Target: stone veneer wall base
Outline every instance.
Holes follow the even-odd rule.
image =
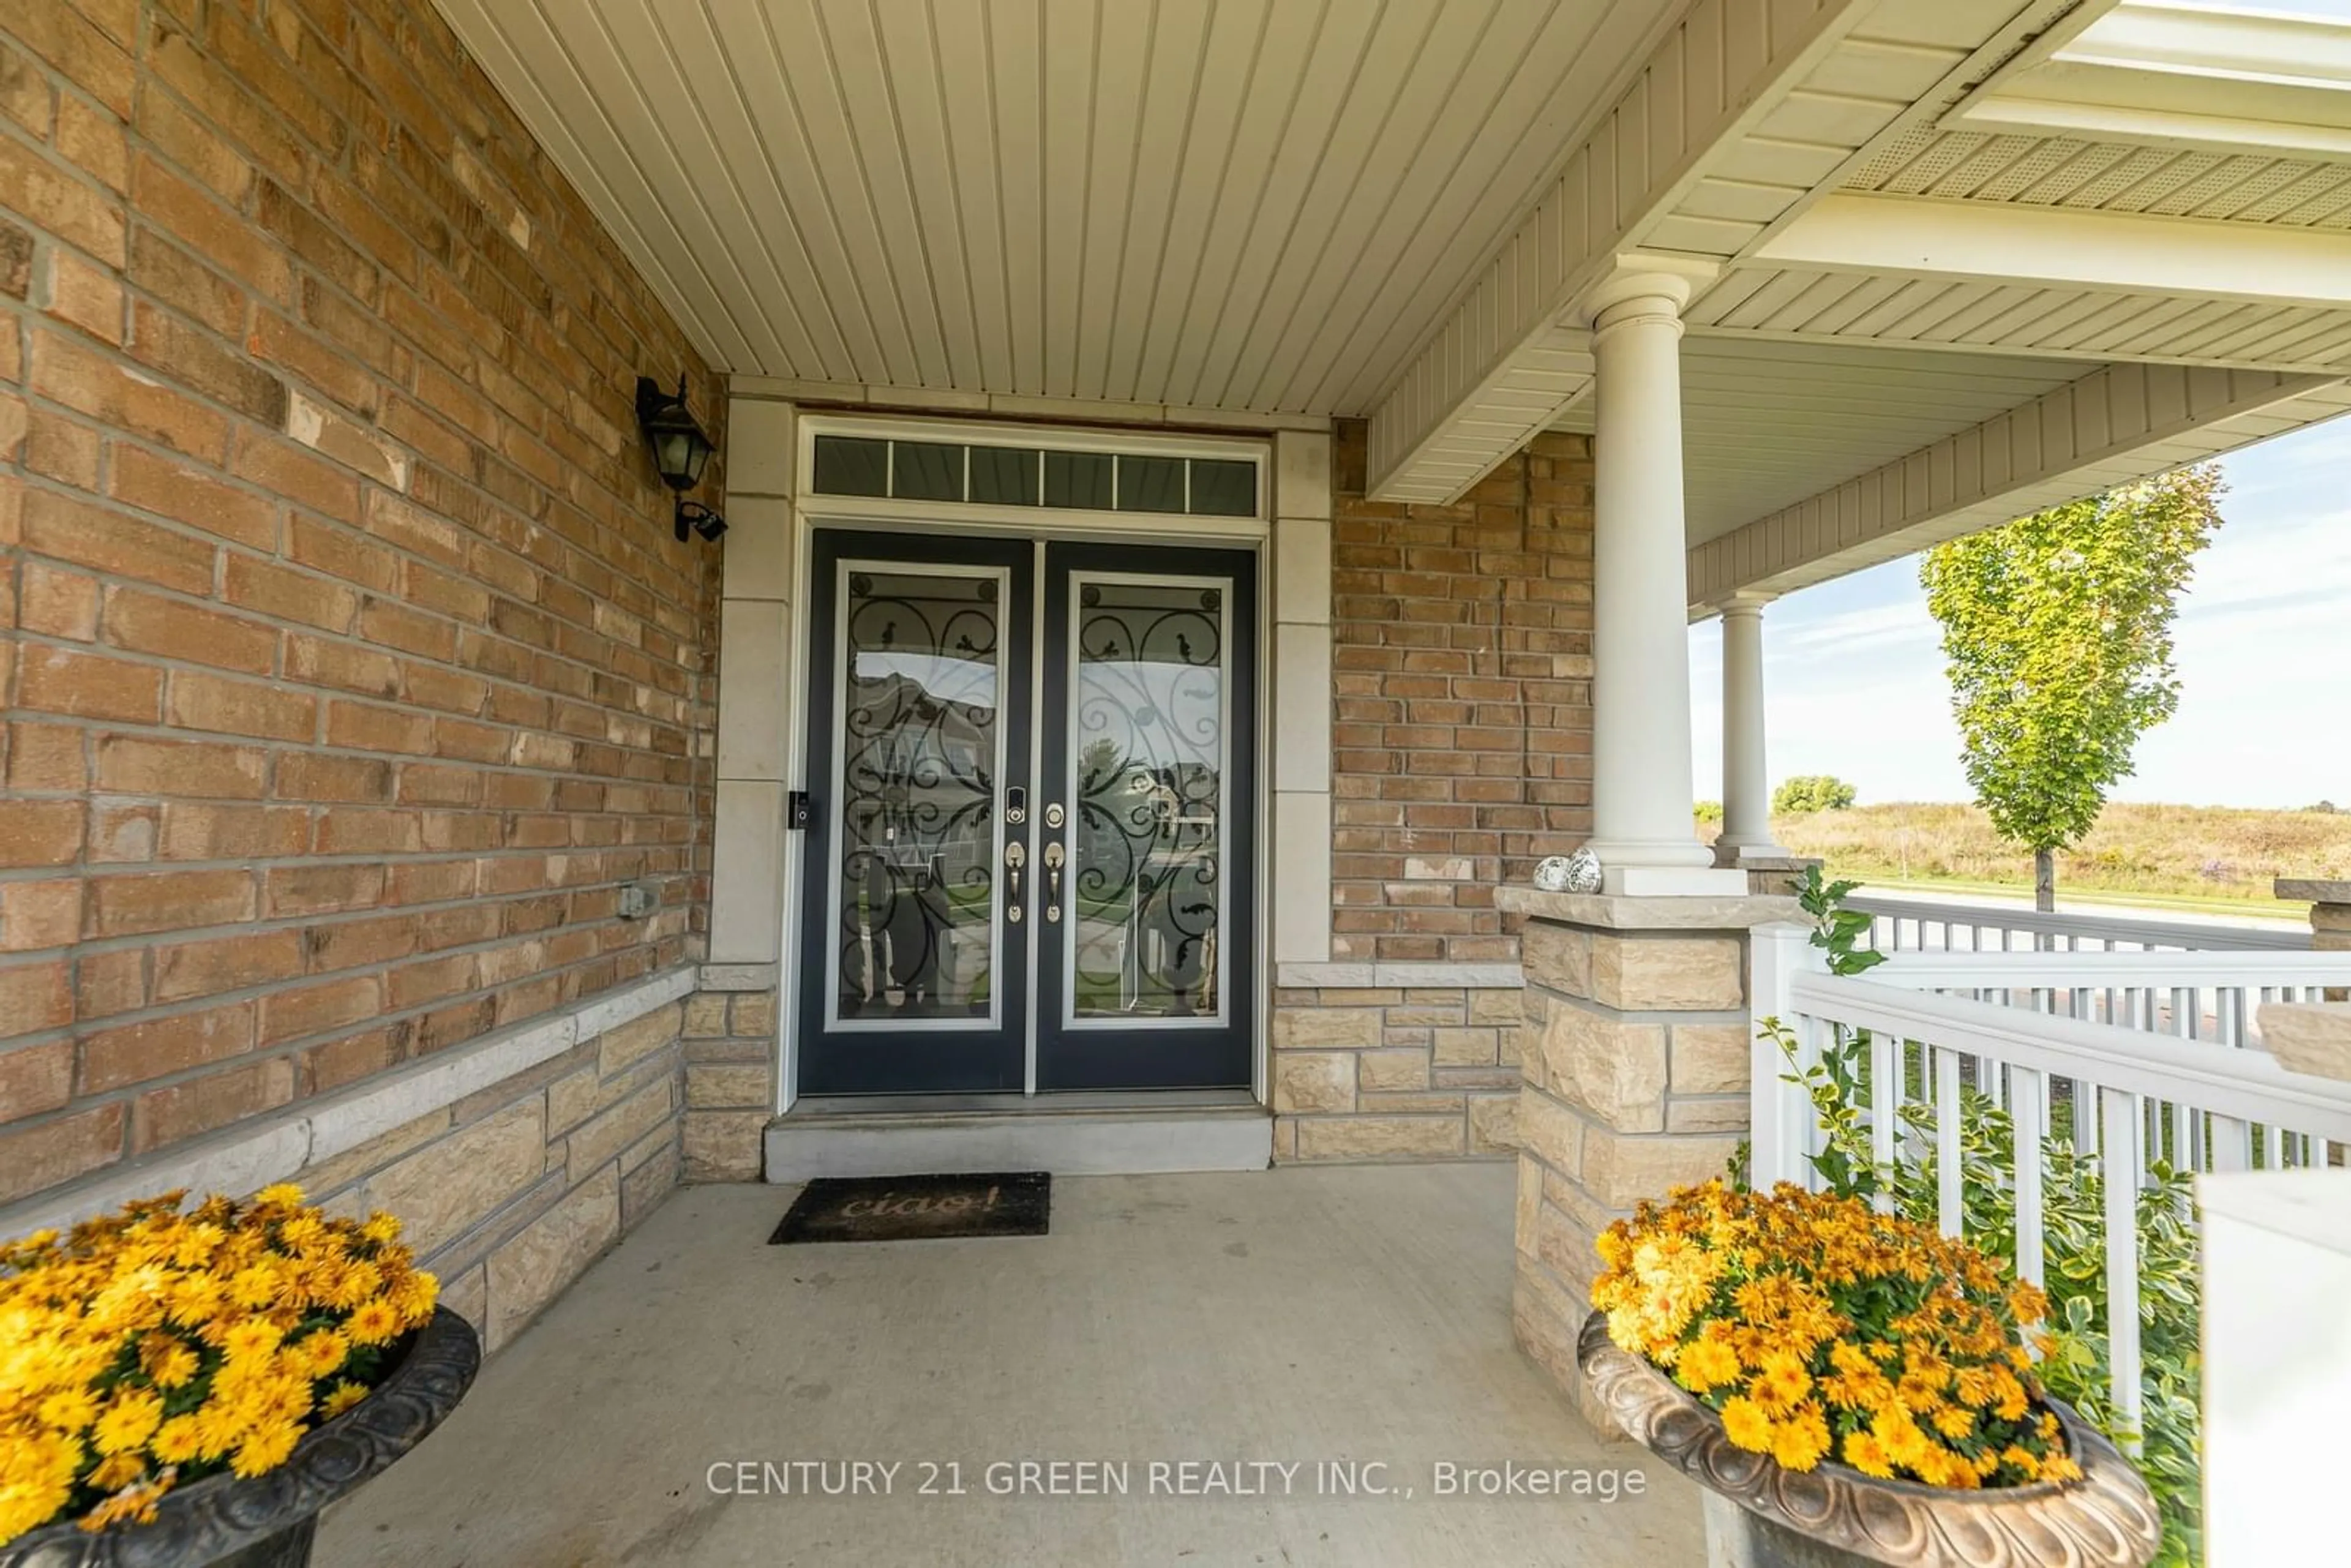
[[[680,1182],[686,1067],[680,1032],[695,996],[693,969],[681,967],[552,1017],[505,1030],[279,1116],[238,1124],[230,1134],[0,1210],[0,1236],[14,1237],[109,1210],[131,1198],[177,1187],[244,1194],[274,1181],[295,1181],[332,1212],[355,1216],[381,1208],[398,1216],[422,1265],[441,1278],[444,1300],[480,1329],[487,1352],[501,1350],[597,1258],[661,1201]]]

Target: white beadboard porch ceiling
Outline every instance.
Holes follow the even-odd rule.
[[[1719,337],[1694,331],[1683,341],[1686,515],[1688,541],[1698,546],[1815,493],[1827,474],[1850,478],[2053,390],[2096,370],[2095,361]],[[1563,413],[1555,428],[1590,433],[1593,408],[1588,397]]]
[[[1846,188],[1891,193],[2319,228],[2351,229],[2351,162],[2170,146],[2095,141],[2081,138],[1987,132],[1923,124],[1905,133],[1848,178]]]
[[[715,364],[737,372],[805,380],[1280,413],[1363,413],[1433,332],[1686,0],[435,0],[461,37]]]

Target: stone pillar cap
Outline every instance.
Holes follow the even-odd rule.
[[[1495,891],[1496,906],[1501,911],[1560,924],[1619,930],[1652,930],[1721,931],[1804,920],[1799,904],[1793,896],[1759,895],[1634,896],[1560,893],[1521,886],[1503,886]]]
[[[2280,899],[2327,904],[2351,904],[2351,880],[2333,880],[2279,877],[2273,883],[2273,894]]]

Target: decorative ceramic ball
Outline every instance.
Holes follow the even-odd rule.
[[[1597,856],[1588,847],[1580,848],[1569,855],[1546,857],[1535,867],[1534,881],[1537,887],[1545,891],[1587,894],[1598,893],[1603,883],[1603,873]]]

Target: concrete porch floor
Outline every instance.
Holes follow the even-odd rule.
[[[1057,1178],[1051,1235],[1037,1238],[792,1247],[764,1245],[794,1187],[683,1188],[489,1366],[445,1427],[326,1519],[315,1560],[325,1568],[576,1568],[594,1564],[1557,1564],[1672,1568],[1703,1561],[1697,1491],[1635,1446],[1600,1443],[1510,1339],[1512,1171],[1503,1165]],[[888,1496],[721,1495],[706,1480],[713,1465],[814,1459],[900,1461]],[[1434,1496],[1445,1461],[1639,1472],[1642,1496]],[[1050,1458],[1129,1460],[1128,1496],[990,1496],[993,1463]],[[1288,1496],[1269,1469],[1266,1496],[1149,1495],[1150,1461],[1276,1461],[1299,1465]],[[1384,1462],[1390,1496],[1317,1496],[1317,1461]],[[917,1495],[924,1462],[959,1462],[966,1496]]]

